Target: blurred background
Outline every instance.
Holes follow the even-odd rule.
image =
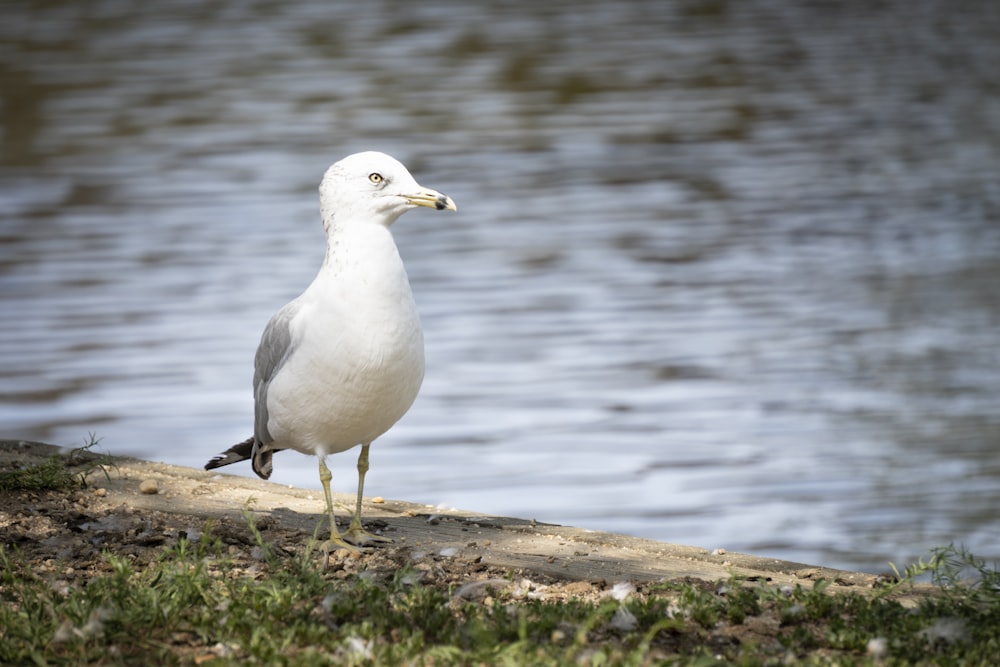
[[[101,450],[194,467],[252,432],[252,357],[266,320],[312,280],[324,253],[316,187],[326,166],[348,153],[375,148],[400,158],[420,182],[454,197],[459,214],[409,213],[393,227],[423,316],[429,369],[421,395],[408,415],[373,447],[367,493],[844,568],[884,571],[954,541],[991,560],[1000,557],[1000,5],[992,0],[787,3],[783,0],[370,2],[6,0],[0,32],[0,436],[80,445],[95,433]],[[277,457],[273,481],[319,489],[315,459],[288,452]],[[354,452],[331,458],[336,490],[355,490]]]

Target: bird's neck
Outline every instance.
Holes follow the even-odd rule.
[[[366,223],[346,225],[331,225],[327,231],[327,247],[321,274],[325,273],[329,276],[348,275],[374,283],[398,279],[400,273],[405,280],[405,272],[391,232],[385,225]]]

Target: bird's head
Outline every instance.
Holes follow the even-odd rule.
[[[348,156],[332,165],[326,172],[320,185],[320,201],[324,224],[328,229],[335,219],[339,225],[356,221],[364,221],[389,226],[401,215],[407,211],[420,206],[443,210],[457,211],[455,203],[447,196],[419,185],[403,164],[386,154],[377,152],[363,152]]]

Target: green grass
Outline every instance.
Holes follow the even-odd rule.
[[[106,468],[113,465],[111,456],[95,456],[90,450],[97,445],[100,441],[94,434],[90,434],[88,440],[83,446],[73,449],[65,456],[54,455],[39,463],[9,470],[0,471],[0,492],[33,491],[61,491],[85,486],[87,477],[96,470],[101,470],[107,475]]]
[[[503,586],[474,601],[455,594],[454,586],[419,584],[419,571],[326,570],[319,555],[309,548],[294,555],[278,555],[256,525],[249,508],[244,512],[256,555],[249,558],[205,525],[197,540],[179,539],[150,562],[110,546],[98,562],[46,559],[42,568],[9,544],[0,544],[0,664],[29,665],[481,665],[772,665],[992,665],[1000,653],[1000,572],[954,545],[933,550],[930,558],[896,571],[897,581],[874,591],[835,593],[828,580],[784,588],[735,578],[715,583],[691,580],[639,585],[624,598],[555,596],[540,600]],[[66,490],[81,487],[88,474],[111,465],[108,459],[82,455],[97,443],[92,436],[89,443],[69,455],[1,474],[0,490]],[[88,570],[67,579],[60,574],[80,566]],[[906,607],[899,601],[908,595],[917,602]]]
[[[0,544],[0,664],[31,665],[577,665],[772,665],[991,665],[1000,653],[1000,572],[959,547],[933,549],[930,558],[896,571],[897,581],[875,591],[836,593],[828,580],[784,588],[735,578],[715,583],[691,580],[638,585],[624,600],[596,596],[535,599],[502,586],[483,599],[465,600],[446,585],[421,585],[419,571],[326,570],[319,555],[308,548],[293,555],[279,555],[256,525],[248,507],[245,516],[256,555],[249,558],[206,525],[197,540],[179,539],[151,561],[110,547],[99,560],[32,561],[10,544]],[[38,464],[0,473],[0,491],[70,491],[81,487],[89,474],[113,464],[88,452],[98,442],[92,435],[89,443],[65,456],[55,456]],[[933,584],[906,607],[900,601],[919,581]],[[68,568],[82,568],[87,572],[63,578]]]
[[[406,570],[383,576],[338,578],[323,570],[314,552],[279,560],[250,521],[264,559],[252,567],[234,563],[209,525],[198,541],[181,540],[153,563],[138,568],[126,557],[105,553],[102,571],[82,585],[66,589],[35,573],[16,551],[0,546],[0,664],[72,665],[161,664],[262,665],[490,665],[801,664],[968,665],[991,664],[1000,653],[1000,574],[956,547],[939,549],[930,561],[909,567],[902,582],[878,593],[830,593],[825,582],[785,589],[737,580],[716,583],[672,582],[641,587],[625,599],[544,601],[512,597],[499,592],[483,601],[466,601],[439,587],[421,586]],[[893,599],[918,575],[934,577],[937,590],[911,609]],[[883,646],[873,656],[867,653],[873,639]]]

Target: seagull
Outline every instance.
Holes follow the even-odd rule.
[[[271,475],[273,454],[286,448],[317,457],[330,525],[330,540],[324,547],[327,553],[340,547],[356,552],[360,546],[392,540],[366,532],[361,523],[362,497],[371,443],[391,428],[411,408],[424,376],[423,334],[408,278],[389,227],[405,212],[418,207],[457,211],[452,198],[419,185],[402,163],[381,152],[361,152],[344,158],[328,168],[319,186],[321,215],[327,242],[325,260],[309,288],[274,314],[265,328],[255,358],[254,386],[255,412],[253,436],[208,461],[207,470],[250,459],[254,472],[265,480]],[[357,464],[358,478],[356,507],[347,531],[341,535],[336,526],[326,457],[361,445]]]

